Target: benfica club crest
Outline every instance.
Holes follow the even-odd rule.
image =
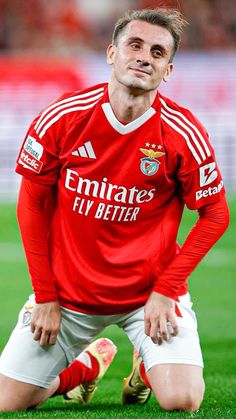
[[[155,174],[158,170],[160,165],[160,161],[156,158],[162,156],[166,153],[159,151],[155,151],[151,149],[148,149],[140,148],[140,151],[147,157],[141,158],[140,167],[142,173],[148,176],[151,176]]]
[[[29,305],[27,306],[25,306],[25,310],[23,314],[22,321],[23,325],[25,325],[25,326],[29,324],[30,324],[31,320],[33,306]]]

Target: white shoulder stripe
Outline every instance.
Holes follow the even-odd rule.
[[[188,132],[195,145],[199,152],[204,162],[205,159],[206,161],[206,154],[205,154],[203,149],[201,146],[192,130],[177,117],[174,116],[168,112],[167,112],[163,109],[162,108],[161,112],[170,119],[175,121]]]
[[[198,164],[201,164],[201,160],[192,144],[189,139],[189,136],[181,129],[169,119],[163,114],[161,114],[161,118],[170,126],[176,131],[180,133],[185,139],[188,146]]]
[[[201,144],[201,147],[203,147],[208,157],[212,154],[211,153],[207,144],[204,138],[198,128],[187,118],[182,113],[171,108],[170,108],[162,98],[160,98],[160,100],[164,108],[171,113],[180,117],[187,125],[193,129],[197,135],[198,136],[198,140]]]
[[[61,110],[67,108],[77,105],[83,104],[85,105],[88,103],[94,102],[101,98],[103,96],[103,92],[101,95],[101,93],[91,98],[80,100],[74,100],[68,103],[63,103],[65,104],[56,107],[45,115],[45,117],[41,120],[40,125],[38,122],[36,127],[35,125],[35,130],[37,133],[38,134],[39,133],[41,129],[50,118]]]
[[[38,135],[41,140],[43,136],[44,136],[47,130],[64,115],[68,113],[77,111],[81,110],[85,110],[93,107],[98,101],[98,99],[95,103],[94,101],[93,103],[86,106],[78,106],[63,110],[63,111],[59,113],[52,119],[47,123]]]
[[[93,96],[99,93],[102,94],[104,91],[104,87],[91,91],[83,94],[75,95],[73,96],[55,103],[47,108],[45,110],[40,117],[36,125],[35,126],[35,130],[38,127],[45,115],[53,109],[63,104],[71,102],[75,100],[79,100],[91,96],[91,101],[93,97]]]

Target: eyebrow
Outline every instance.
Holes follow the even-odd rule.
[[[155,44],[151,46],[152,51],[154,49],[159,49],[163,54],[167,54],[168,53],[166,49],[163,45],[157,44]],[[141,38],[137,37],[130,37],[129,39],[128,37],[128,42],[133,42],[137,41],[142,43],[146,42]]]

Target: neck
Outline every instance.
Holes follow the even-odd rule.
[[[131,89],[126,87],[120,84],[117,86],[112,83],[110,83],[108,87],[109,98],[110,104],[116,117],[119,121],[129,123],[136,119],[145,113],[151,106],[154,101],[156,95],[156,91],[150,91],[146,92],[140,89]]]

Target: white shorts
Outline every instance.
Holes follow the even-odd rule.
[[[34,297],[32,295],[19,314],[18,322],[0,358],[0,372],[9,377],[27,383],[33,384],[44,388],[48,388],[57,375],[75,359],[96,337],[100,333],[108,326],[114,324],[123,329],[132,343],[139,352],[144,361],[146,371],[156,364],[171,364],[169,363],[195,365],[203,367],[202,356],[199,341],[196,319],[188,293],[180,298],[178,305],[182,317],[178,317],[179,335],[160,345],[154,344],[144,331],[144,309],[140,308],[129,313],[116,315],[91,315],[72,311],[61,307],[62,318],[61,325],[56,344],[41,347],[38,341],[33,340],[30,328],[31,311],[34,304]]]

